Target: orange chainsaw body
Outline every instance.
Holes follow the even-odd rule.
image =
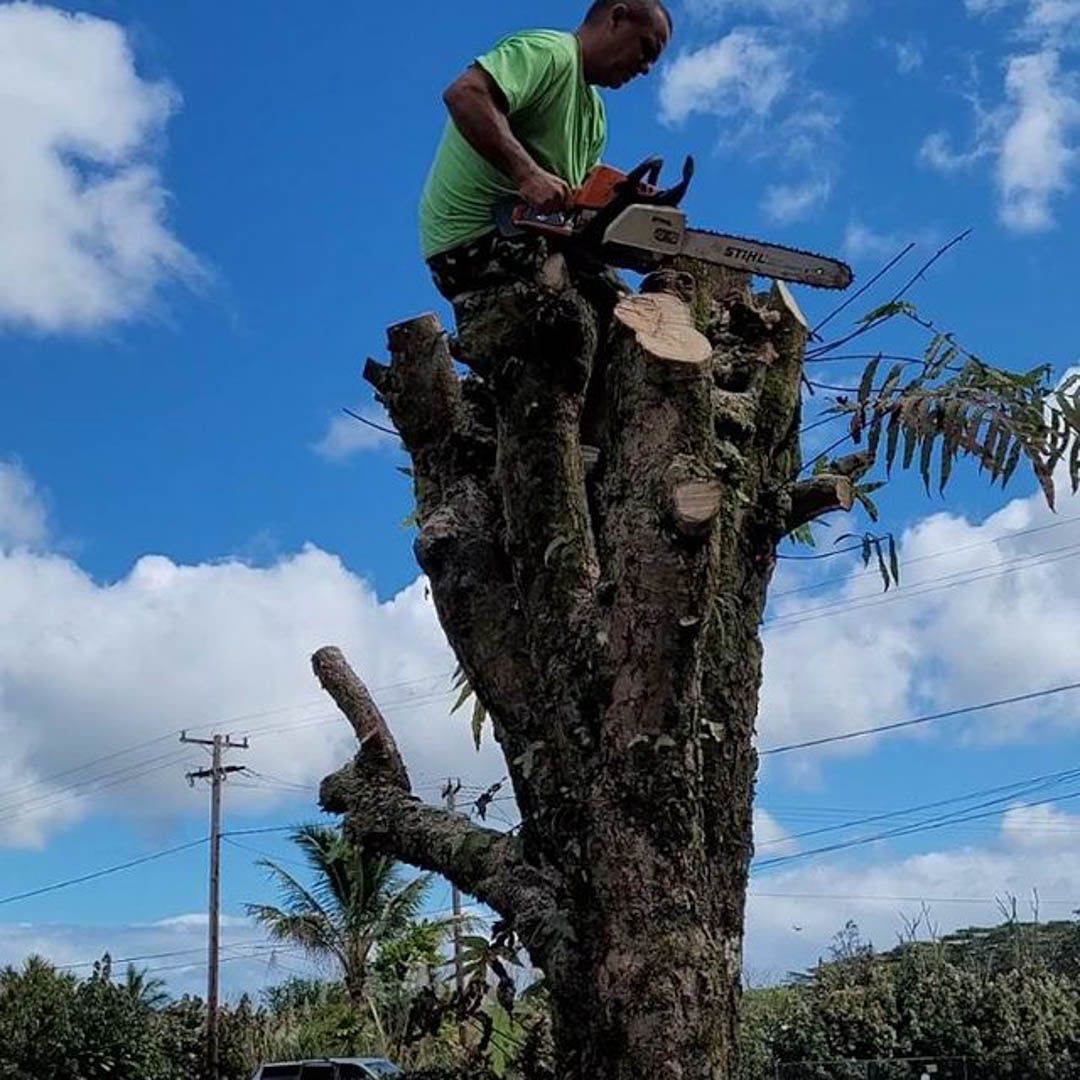
[[[660,189],[642,179],[632,178],[630,174],[605,164],[600,164],[590,171],[583,184],[572,191],[570,204],[563,210],[548,214],[521,203],[515,205],[511,219],[513,225],[534,232],[564,238],[572,237],[598,212],[612,205],[616,198],[626,196],[627,182],[632,180],[635,199],[647,200],[657,195]]]

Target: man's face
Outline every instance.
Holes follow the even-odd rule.
[[[598,46],[594,61],[594,81],[599,85],[614,89],[619,88],[638,76],[646,74],[662,53],[670,38],[670,28],[662,12],[657,7],[647,15],[639,15],[623,4],[615,4],[607,10],[598,37]]]

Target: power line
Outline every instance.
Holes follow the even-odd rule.
[[[1031,555],[1019,556],[990,568],[976,571],[963,571],[931,579],[902,590],[874,596],[869,594],[832,602],[763,620],[762,625],[779,631],[825,618],[861,610],[914,599],[996,577],[1001,577],[1041,566],[1050,565],[1076,557],[1080,552],[1080,544]]]
[[[205,955],[205,946],[115,958],[110,957],[112,965],[131,964],[149,960],[166,959],[197,954]],[[231,944],[223,944],[221,949],[231,951],[239,949],[250,949],[256,952],[282,946],[274,942],[238,942]],[[58,971],[73,970],[90,967],[100,962],[101,956],[93,960],[53,965]]]
[[[975,572],[966,571],[927,580],[912,589],[884,596],[855,597],[765,620],[763,626],[776,630],[798,625],[833,614],[842,614],[879,604],[911,599],[948,588],[1059,561],[1049,556],[1071,557],[1080,551],[1080,544],[1017,556],[1009,562]],[[170,733],[91,760],[1,793],[7,795],[46,785],[51,782],[93,768],[154,745],[170,737]],[[338,723],[341,717],[335,712],[327,712],[292,723],[274,723],[254,726],[248,732],[273,735]],[[105,781],[126,782],[137,777],[139,772],[163,758],[151,758],[111,772],[79,781],[73,788],[114,785]],[[1072,519],[1018,531],[987,541],[930,553],[909,562],[914,563],[988,544],[1064,526],[1080,520]],[[76,795],[74,790],[55,793],[45,792],[28,800],[0,807],[0,813],[18,812],[45,800],[37,809],[43,810]],[[240,715],[227,722],[275,715],[320,703],[320,698],[308,702]],[[400,712],[426,705],[450,695],[450,690],[412,697],[401,702]],[[416,685],[443,677],[449,673],[435,673],[372,689],[378,691]],[[773,598],[779,598],[822,586],[838,579],[823,582],[778,594]],[[210,725],[199,725],[190,730],[199,730]]]
[[[776,628],[800,624],[833,612],[842,613],[870,605],[859,602],[865,600],[874,604],[921,596],[932,590],[920,589],[883,596],[856,597],[765,620],[764,625]],[[0,798],[38,787],[109,762],[166,740],[178,734],[178,728],[161,735],[15,787],[0,791]],[[952,582],[957,585],[1043,564],[1046,556],[1058,553],[1071,554],[1075,548],[1067,547],[1017,556],[1012,561],[1023,561],[1026,565],[1010,568],[1007,563],[976,572],[962,572],[918,583],[924,585],[948,581],[961,576],[964,580]],[[1062,527],[1080,521],[1078,517],[1012,532],[984,541],[939,550],[907,561],[908,565]],[[237,715],[226,719],[187,727],[191,731],[230,727],[242,721],[277,715],[322,704],[323,698],[314,698],[303,702]],[[338,713],[322,713],[296,723],[255,725],[245,733],[278,734],[338,722]],[[410,686],[450,676],[449,670],[373,687],[373,694]],[[774,594],[769,599],[778,599],[848,580],[834,577],[821,582]],[[425,695],[393,704],[420,706],[450,695],[450,691]],[[75,786],[85,786],[117,775],[111,772],[103,777],[89,778]],[[24,804],[0,808],[0,813],[10,813]],[[155,758],[131,767],[141,768],[160,759]],[[43,793],[39,798],[50,798],[52,793]]]
[[[763,756],[780,754],[834,743],[976,713],[1008,705],[1028,702],[1079,689],[1080,682],[1066,685],[911,719],[864,729],[761,750]],[[124,863],[23,893],[0,899],[0,905],[11,903],[93,880],[189,849],[206,842],[206,837],[177,847],[167,849]],[[277,834],[293,831],[293,825],[222,831],[222,838]]]
[[[396,701],[381,701],[383,707],[388,710],[400,706],[413,707],[452,693],[452,689],[448,688],[443,691],[433,691],[420,695],[410,695]],[[432,681],[439,679],[449,679],[453,671],[442,671],[400,682],[371,687],[369,692],[381,695],[390,690]],[[269,724],[247,729],[239,734],[249,737],[258,734],[266,734],[294,730],[294,727]],[[315,717],[304,718],[300,723],[305,724],[321,720],[323,716],[340,720],[340,713],[325,713]],[[325,705],[324,699],[316,699],[316,704]]]
[[[286,825],[284,826],[277,826],[226,831],[221,834],[223,839],[231,837],[242,836],[263,835],[295,831],[298,826],[292,825]]]
[[[784,856],[776,856],[755,864],[755,869],[759,870],[880,841],[944,828],[956,821],[980,820],[1000,814],[1000,804],[1008,800],[996,799],[981,805],[997,807],[977,814],[961,811],[890,830]],[[1027,803],[1014,804],[1010,809],[1030,809],[1080,798],[1080,790],[1067,794]],[[977,806],[970,809],[981,809]]]
[[[114,772],[80,782],[71,788],[44,794],[0,808],[0,815],[12,817],[23,814],[30,815],[39,814],[54,807],[128,783],[145,776],[172,768],[184,759],[183,755],[168,754],[137,763]]]
[[[768,748],[760,751],[761,756],[771,756],[843,742],[876,734],[910,728],[1002,707],[1042,699],[1059,694],[1080,689],[1080,682],[991,701],[977,705],[962,707],[905,720],[871,727]]]
[[[873,814],[838,824],[825,826],[756,844],[758,848],[783,844],[831,832],[843,831],[860,826],[912,815],[926,811],[990,796],[999,796],[1001,801],[1007,801],[1021,794],[1080,778],[1080,769],[1071,769],[1052,774],[1046,774],[1025,780],[971,792],[961,795],[892,811]]]
[[[228,835],[223,835],[222,839],[230,846],[236,849],[260,856],[262,860],[275,863],[282,863],[300,868],[307,872],[311,869],[309,865],[299,860],[274,854],[246,844],[230,839]]]
[[[103,756],[80,765],[74,766],[39,778],[35,780],[0,791],[0,798],[26,790],[52,783],[54,781],[95,766],[103,764],[170,739],[173,733],[169,733]]]
[[[380,710],[392,718],[413,711],[442,700],[449,700],[454,694],[454,690],[448,689],[410,698],[400,702],[383,703]],[[255,730],[254,734],[265,736],[280,734],[317,727],[341,724],[341,715],[338,711],[309,718],[301,722]],[[249,731],[246,735],[252,735]]]
[[[36,897],[101,878],[206,844],[208,838],[204,837],[199,839],[102,869],[20,893],[0,898],[0,906]]]
[[[916,896],[896,896],[869,894],[848,894],[797,892],[777,892],[748,889],[748,895],[753,897],[779,899],[818,900],[831,902],[838,901],[909,903],[972,904],[982,905],[996,903],[996,897],[938,897]],[[1078,899],[1046,899],[1040,895],[1039,903],[1048,905],[1078,907]]]
[[[66,788],[53,789],[12,802],[0,804],[0,815],[9,814],[17,809],[55,798],[58,794],[71,793],[81,788],[125,774],[178,756],[174,747],[165,753],[128,763],[110,771],[76,781]],[[39,782],[42,784],[49,783],[49,777]],[[24,784],[23,789],[32,786]],[[75,770],[68,770],[69,774]]]
[[[269,953],[272,960],[275,953],[280,953],[286,955],[299,955],[301,950],[287,948],[278,945],[267,947],[261,951],[245,954],[228,956],[221,959],[221,964],[233,963],[244,960],[256,960]],[[174,971],[201,971],[206,965],[202,962],[181,963],[162,967],[151,967],[146,969],[147,974],[156,975]]]
[[[49,784],[55,781],[93,768],[177,737],[180,733],[181,728],[174,728],[152,738],[122,748],[28,782],[0,790],[0,799]],[[325,698],[314,698],[300,703],[261,710],[201,724],[187,725],[188,732],[197,732],[215,728],[230,728],[243,721],[278,715],[283,713],[325,705]],[[449,677],[453,672],[447,670],[414,678],[372,687],[372,693],[378,693]],[[278,726],[276,721],[271,724],[258,726],[249,730],[247,734]],[[335,713],[320,713],[319,717],[341,717]],[[77,786],[93,782],[100,777],[80,781]],[[50,797],[53,793],[47,792],[34,798]],[[8,812],[6,808],[0,806],[0,814]],[[410,699],[406,698],[401,704],[407,704]],[[154,758],[149,761],[162,760]]]
[[[903,559],[902,565],[905,570],[911,566],[956,554],[994,545],[1020,537],[1038,534],[1078,523],[1080,523],[1080,516],[1076,516],[1027,529],[1014,531],[1000,536],[953,547],[940,549],[921,556]],[[850,575],[836,575],[817,582],[791,589],[770,593],[769,597],[770,601],[821,589],[831,585],[842,584],[850,580]],[[861,545],[841,550],[847,552],[862,549]],[[1042,553],[1029,553],[1034,556]]]

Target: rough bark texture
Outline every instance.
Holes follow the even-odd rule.
[[[724,1080],[732,1072],[756,761],[752,743],[762,663],[759,627],[778,541],[798,523],[850,503],[851,465],[800,485],[798,436],[805,325],[785,292],[751,296],[746,279],[691,262],[645,281],[642,295],[611,310],[587,303],[564,274],[491,292],[483,326],[469,326],[467,356],[484,356],[485,380],[456,374],[447,338],[432,315],[390,329],[390,365],[369,362],[365,373],[386,405],[413,460],[419,527],[416,550],[450,643],[493,722],[523,819],[511,837],[415,800],[391,735],[362,686],[334,649],[315,656],[316,673],[352,722],[363,745],[355,761],[323,784],[322,800],[367,844],[447,877],[512,921],[550,983],[561,1077],[595,1080]],[[580,432],[587,395],[604,406],[588,423],[601,460],[585,477]]]

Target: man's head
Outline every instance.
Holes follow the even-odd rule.
[[[585,79],[591,84],[617,89],[637,76],[646,74],[665,48],[673,32],[673,22],[669,12],[661,0],[594,0],[578,33],[581,42]]]

